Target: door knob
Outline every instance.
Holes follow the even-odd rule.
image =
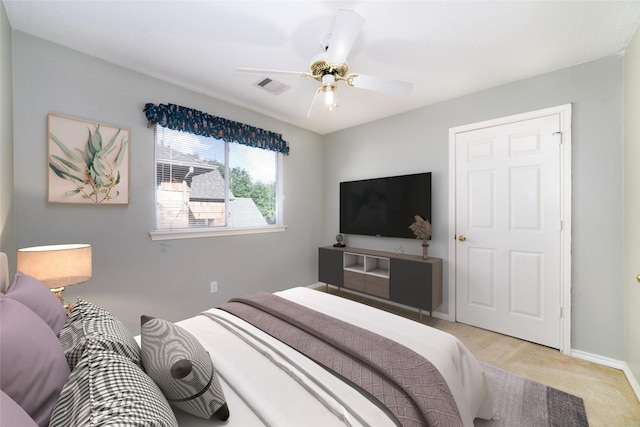
[[[462,242],[466,241],[466,236],[462,235],[461,234],[458,238],[459,241]]]
[[[640,284],[640,275],[639,273],[636,277],[636,279]]]

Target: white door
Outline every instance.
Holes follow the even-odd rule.
[[[505,119],[506,123],[469,129],[454,134],[455,152],[455,254],[456,320],[479,327],[560,349],[561,341],[562,270],[561,255],[562,201],[561,170],[562,116],[556,113],[522,120]]]

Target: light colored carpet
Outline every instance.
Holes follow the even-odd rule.
[[[432,318],[424,314],[421,321],[416,311],[401,308],[329,287],[329,292],[374,306],[423,323],[450,333],[460,339],[471,351],[479,361],[574,395],[583,399],[589,423],[591,427],[604,426],[640,426],[640,403],[622,371],[565,355],[553,349],[463,324]],[[327,291],[323,286],[317,290]]]

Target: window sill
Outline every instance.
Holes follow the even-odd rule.
[[[287,226],[271,226],[267,227],[242,228],[226,229],[197,229],[154,231],[149,233],[152,241],[163,240],[188,239],[194,238],[217,237],[222,236],[239,235],[252,234],[269,233],[286,231]]]

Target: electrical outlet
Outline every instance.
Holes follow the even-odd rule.
[[[216,293],[218,290],[218,282],[216,281],[212,281],[210,284],[211,293]]]

